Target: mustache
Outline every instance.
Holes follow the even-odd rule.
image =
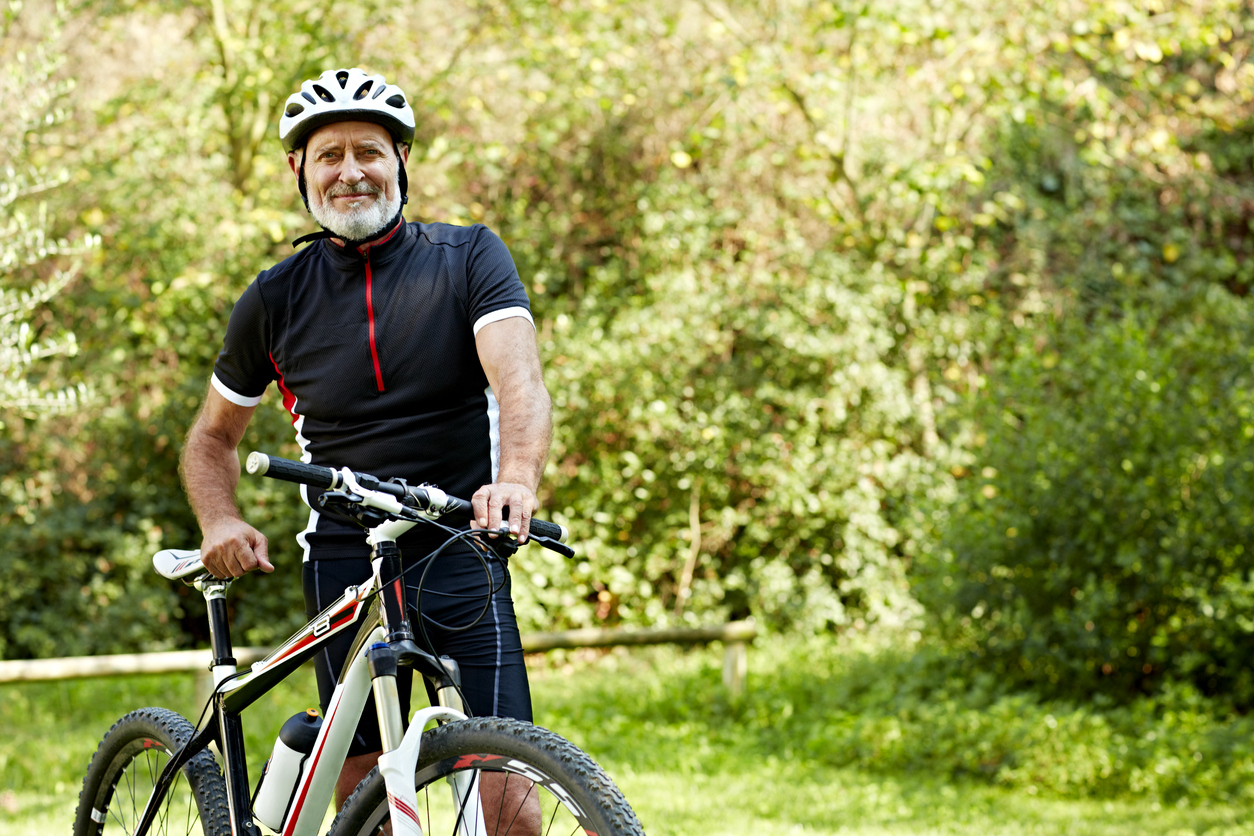
[[[383,190],[379,187],[366,181],[356,184],[348,184],[338,183],[329,188],[325,193],[327,197],[352,196],[381,195]]]

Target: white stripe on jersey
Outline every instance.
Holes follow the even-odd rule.
[[[535,329],[535,324],[531,314],[525,307],[517,306],[494,311],[480,317],[472,326],[473,335],[477,336],[481,329],[487,325],[495,322],[516,317],[526,319]]]
[[[487,400],[487,415],[489,422],[489,431],[491,466],[491,482],[496,483],[498,476],[500,461],[500,429],[499,424],[500,412],[499,405],[490,386],[484,389]]]
[[[310,515],[305,529],[297,535],[297,541],[303,551],[302,563],[310,561],[310,546],[307,539],[307,535],[316,531],[320,515],[317,510],[313,509],[306,485],[302,484],[300,488],[300,495],[305,504],[310,507]],[[296,419],[293,425],[296,433],[296,440],[302,451],[301,461],[307,463],[311,461],[312,455],[308,450],[309,441],[302,433],[305,417],[295,411],[299,400],[293,395],[294,399],[291,410]]]
[[[211,375],[211,384],[215,390],[227,400],[236,405],[243,407],[256,407],[260,402],[263,396],[248,397],[235,392],[220,380],[215,373]]]

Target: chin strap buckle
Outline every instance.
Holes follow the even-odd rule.
[[[319,239],[336,237],[333,233],[324,229],[317,232],[308,234],[295,239],[292,243],[293,248],[297,247],[301,244]]]

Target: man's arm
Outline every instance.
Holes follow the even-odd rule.
[[[551,403],[543,381],[534,327],[527,319],[514,317],[485,325],[475,338],[479,358],[499,405],[500,463],[496,482],[480,488],[472,497],[475,518],[471,527],[495,529],[501,524],[501,507],[509,506],[509,529],[523,542],[527,538],[531,516],[539,506],[535,494],[541,478],[551,443]]]
[[[187,437],[181,457],[180,471],[190,502],[203,534],[201,557],[209,572],[218,578],[237,577],[257,568],[270,573],[274,568],[268,559],[268,545],[265,536],[244,522],[235,504],[234,493],[241,473],[237,450],[255,407],[240,406],[229,401],[210,386],[202,409]]]

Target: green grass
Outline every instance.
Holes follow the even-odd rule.
[[[1179,780],[1146,790],[1115,779],[1154,770],[1163,749],[1127,745],[1148,735],[1188,752],[1186,731],[1210,740],[1205,767],[1242,774],[1247,758],[1231,738],[1245,732],[1241,720],[1197,714],[1182,726],[1181,711],[1121,710],[1044,704],[982,684],[956,684],[933,661],[896,650],[848,651],[827,644],[763,642],[750,654],[750,695],[734,704],[719,685],[721,656],[716,648],[683,651],[667,648],[552,654],[531,670],[538,722],[560,732],[594,755],[625,792],[651,836],[739,834],[1174,834],[1254,834],[1254,811],[1245,794],[1218,780],[1195,782],[1195,791],[1181,790]],[[117,717],[133,707],[163,705],[193,716],[192,676],[135,677],[0,686],[0,835],[63,833],[70,827],[82,774],[99,739]],[[312,675],[300,673],[245,714],[245,731],[254,779],[282,720],[311,703]],[[1121,745],[1125,764],[1103,779],[1085,764],[1115,759]],[[1058,780],[1059,770],[1078,772],[1076,779]]]

